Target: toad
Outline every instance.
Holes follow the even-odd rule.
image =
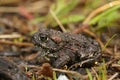
[[[39,55],[39,59],[41,59],[43,60],[38,60],[41,61],[43,64],[44,60],[43,59],[47,59],[44,61],[47,61],[53,66],[57,68],[60,68],[66,65],[72,65],[77,63],[81,67],[88,67],[90,65],[91,67],[91,64],[95,64],[96,60],[101,56],[101,50],[100,46],[97,41],[94,40],[90,38],[88,38],[81,34],[77,34],[67,33],[62,32],[51,29],[43,28],[41,28],[37,31],[39,32],[34,33],[33,37],[32,35],[32,40],[35,46],[36,45],[38,49],[39,47],[40,52]]]

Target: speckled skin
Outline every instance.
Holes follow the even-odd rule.
[[[49,59],[48,63],[49,62],[55,67],[60,68],[64,66],[65,65],[71,65],[77,63],[78,63],[82,66],[81,67],[85,64],[93,63],[94,65],[94,63],[101,55],[101,49],[98,43],[94,40],[90,38],[86,38],[84,35],[80,34],[63,33],[59,31],[54,30],[50,29],[42,28],[40,30],[33,35],[32,40],[35,45],[39,48],[41,52],[39,57],[42,57],[42,60],[44,56],[45,57],[49,58]],[[40,60],[43,62],[45,61]]]

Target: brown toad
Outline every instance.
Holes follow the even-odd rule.
[[[94,64],[96,60],[100,57],[101,53],[101,49],[98,43],[94,40],[90,38],[87,38],[81,34],[62,33],[62,32],[50,29],[42,28],[40,30],[33,35],[32,40],[34,44],[38,47],[39,47],[39,48],[41,52],[39,57],[46,57],[50,59],[49,63],[50,62],[54,67],[60,68],[66,65],[72,65],[76,63],[79,63],[80,67],[89,67],[87,66],[83,66],[86,65],[90,64],[88,65]]]

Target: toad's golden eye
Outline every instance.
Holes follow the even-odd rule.
[[[40,35],[38,36],[40,41],[47,41],[48,39],[49,38],[45,35]]]

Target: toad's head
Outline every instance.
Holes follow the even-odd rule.
[[[61,31],[51,30],[53,29],[40,28],[38,32],[34,33],[33,37],[32,35],[32,40],[35,45],[45,50],[52,51],[52,52],[57,51],[62,48],[65,44],[65,40],[63,39],[65,39],[63,33],[59,32]]]

